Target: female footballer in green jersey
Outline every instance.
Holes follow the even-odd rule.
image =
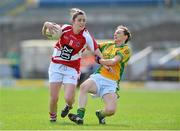
[[[115,31],[114,36],[114,41],[109,42],[105,42],[101,44],[99,44],[99,48],[103,54],[103,58],[96,57],[96,61],[101,65],[95,73],[90,76],[86,81],[82,83],[80,87],[79,102],[79,107],[76,114],[69,113],[68,118],[69,116],[69,119],[77,124],[83,124],[83,120],[85,112],[85,108],[87,103],[87,94],[89,93],[93,94],[102,98],[105,104],[105,105],[104,109],[96,111],[96,115],[99,121],[99,124],[105,124],[105,117],[107,116],[111,116],[115,113],[117,105],[117,98],[118,100],[117,91],[119,82],[121,79],[124,69],[124,68],[128,61],[131,55],[131,51],[127,43],[130,39],[131,38],[131,34],[127,27],[121,25],[120,24]],[[106,65],[110,67],[110,71],[103,67],[102,65]]]

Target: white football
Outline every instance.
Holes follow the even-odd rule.
[[[46,35],[48,39],[53,40],[58,40],[62,33],[62,30],[58,29],[53,29],[51,34],[48,28],[46,30]]]

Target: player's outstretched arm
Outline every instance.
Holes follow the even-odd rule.
[[[122,60],[122,57],[118,55],[117,54],[114,58],[110,59],[101,59],[101,57],[98,61],[99,63],[103,65],[112,66],[116,64],[117,63]]]

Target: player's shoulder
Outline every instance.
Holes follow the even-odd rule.
[[[121,49],[126,55],[131,54],[131,49],[128,44],[124,44],[122,49]]]
[[[107,41],[99,42],[100,45],[109,45],[110,46],[115,44],[115,42],[110,40]]]
[[[106,44],[113,45],[116,43],[114,41],[110,40],[106,42],[108,43]]]
[[[85,28],[80,32],[83,34],[88,34],[89,35],[90,34],[87,28]]]
[[[66,24],[62,24],[61,27],[63,31],[66,30],[72,29],[72,25]]]
[[[124,44],[124,49],[129,50],[131,50],[130,46],[128,44]]]
[[[89,32],[87,28],[85,28],[79,33],[81,34],[86,38],[90,39],[88,38],[94,38]]]

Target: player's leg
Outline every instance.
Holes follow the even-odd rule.
[[[50,121],[56,121],[57,115],[57,104],[59,96],[59,92],[61,84],[60,82],[52,82],[54,83],[50,83],[50,89],[49,87],[50,93],[50,106],[49,104],[50,109],[49,113],[50,115]]]
[[[79,108],[77,110],[77,114],[73,114],[71,113],[68,115],[69,119],[77,124],[83,124],[83,120],[85,113],[85,109],[87,102],[88,97],[87,94],[90,93],[96,94],[97,92],[97,87],[95,82],[91,79],[87,79],[86,81],[81,84],[80,89],[79,95],[79,99],[78,104],[79,102]]]
[[[79,106],[79,110],[78,108],[77,113],[82,119],[84,117],[85,109],[87,103],[88,97],[88,93],[96,94],[97,92],[97,87],[95,82],[91,79],[87,79],[86,81],[82,83],[80,87],[79,98],[78,102]]]
[[[70,109],[72,109],[72,106],[74,102],[75,98],[76,87],[79,75],[75,69],[68,67],[65,66],[64,68],[64,72],[65,74],[63,78],[64,90],[64,97],[66,104],[64,108],[61,113],[61,117],[65,117],[69,112]]]
[[[68,83],[64,84],[64,97],[66,104],[64,108],[61,113],[61,117],[65,117],[69,112],[70,109],[72,109],[72,106],[74,102],[75,97],[76,85],[74,84],[66,84]]]
[[[49,110],[50,117],[50,121],[56,121],[57,113],[57,106],[59,95],[60,88],[62,84],[62,80],[63,76],[62,74],[58,73],[60,65],[58,64],[53,63],[51,62],[49,69],[49,78],[50,88],[49,86],[50,94],[50,112]]]
[[[105,116],[109,116],[114,115],[115,111],[116,111],[117,101],[117,94],[115,93],[109,93],[105,95],[104,94],[103,98],[105,105],[104,114]]]
[[[105,124],[105,118],[106,116],[110,116],[114,114],[116,110],[117,102],[117,94],[115,93],[108,93],[104,95],[103,98],[105,104],[105,108],[102,110],[96,111],[96,116],[98,117],[99,123],[100,124]]]

